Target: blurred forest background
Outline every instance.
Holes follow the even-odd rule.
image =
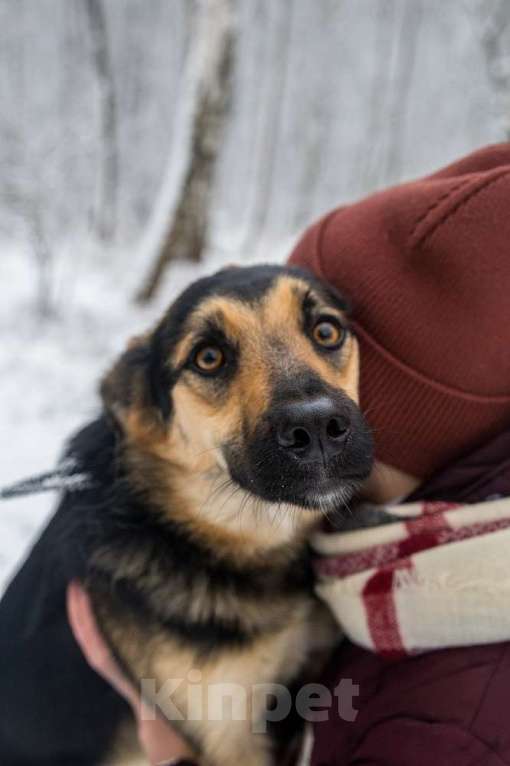
[[[385,186],[434,169],[483,144],[510,138],[510,2],[504,0],[107,0],[0,0],[0,279],[3,286],[0,317],[0,484],[53,466],[65,437],[97,409],[96,380],[129,336],[144,328],[188,280],[227,261],[282,260],[302,228],[329,208]],[[52,500],[37,496],[3,505],[0,523],[0,586],[48,511]]]

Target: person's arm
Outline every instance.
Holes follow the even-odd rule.
[[[110,683],[131,705],[137,723],[139,740],[153,766],[193,766],[193,755],[184,741],[173,731],[168,722],[161,718],[150,720],[151,716],[144,707],[144,703],[137,691],[125,677],[117,665],[106,643],[101,635],[92,611],[88,595],[78,583],[74,582],[68,587],[67,598],[67,607],[69,622],[75,638],[92,668]]]

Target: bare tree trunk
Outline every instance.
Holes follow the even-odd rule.
[[[117,122],[115,88],[106,21],[102,0],[85,0],[85,6],[88,18],[92,48],[92,56],[99,92],[100,104],[101,135],[99,180],[94,217],[94,224],[99,237],[104,241],[112,240],[116,229],[118,173]]]
[[[42,318],[49,318],[53,313],[53,306],[51,293],[52,279],[52,255],[47,240],[42,222],[39,208],[37,202],[32,202],[27,205],[29,238],[36,263],[37,271],[37,289],[36,306],[38,314]]]
[[[387,119],[391,129],[389,135],[390,139],[386,159],[385,180],[389,178],[399,180],[402,175],[402,162],[405,134],[405,123],[407,118],[410,98],[412,91],[416,53],[421,27],[421,21],[423,9],[421,0],[414,0],[403,3],[397,40],[396,63],[394,78],[391,88],[392,98],[388,111]]]
[[[288,84],[289,65],[292,25],[292,19],[295,8],[295,0],[288,0],[284,3],[276,4],[277,10],[277,15],[274,21],[278,55],[278,65],[273,72],[266,69],[267,81],[265,85],[267,97],[267,101],[264,105],[267,115],[263,128],[264,132],[263,143],[264,151],[261,160],[256,185],[255,202],[250,221],[248,225],[242,250],[247,251],[251,249],[256,238],[260,236],[265,224],[270,205],[270,198],[274,188],[274,177],[278,145],[278,135],[282,116],[285,90]]]
[[[482,21],[481,37],[486,61],[487,74],[502,115],[502,125],[505,139],[510,140],[510,62],[507,49],[508,34],[510,29],[510,6],[507,0],[493,0],[492,4],[482,4],[481,11],[484,17]]]
[[[361,179],[361,187],[365,190],[371,190],[380,186],[384,179],[384,169],[387,149],[386,144],[386,136],[388,104],[391,82],[391,73],[389,65],[392,50],[395,19],[395,4],[394,0],[376,3],[374,11],[375,38],[372,52],[375,63],[370,84],[367,101],[368,118],[366,122],[365,140],[360,141],[358,152],[358,160],[355,164],[355,172],[359,172]]]
[[[214,172],[221,144],[231,93],[231,80],[234,38],[233,23],[233,0],[202,0],[187,65],[188,75],[187,87],[193,91],[191,97],[193,105],[189,130],[190,135],[186,162],[172,216],[168,220],[165,235],[143,285],[136,298],[139,303],[147,302],[155,295],[165,271],[171,261],[177,257],[199,262],[206,246],[209,224]],[[177,152],[186,152],[186,146],[176,146]],[[182,140],[182,135],[178,135],[178,141]]]

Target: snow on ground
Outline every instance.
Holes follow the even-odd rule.
[[[0,305],[0,486],[53,468],[67,437],[97,412],[100,403],[96,392],[99,378],[130,337],[149,327],[174,297],[192,280],[233,260],[231,255],[213,254],[202,265],[176,264],[170,270],[158,300],[148,308],[136,307],[131,300],[135,287],[132,271],[125,265],[132,263],[128,254],[113,255],[106,269],[104,259],[111,257],[100,253],[88,261],[88,268],[78,256],[64,260],[72,265],[59,275],[56,316],[42,321],[34,312],[34,268],[23,252],[7,245],[0,248],[0,283],[3,287]],[[46,520],[57,499],[53,492],[0,502],[0,594]],[[286,247],[271,249],[272,260],[282,260]],[[137,267],[137,275],[144,270]]]

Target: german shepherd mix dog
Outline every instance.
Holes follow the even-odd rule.
[[[119,742],[131,719],[128,705],[86,664],[67,624],[65,600],[68,582],[78,578],[90,595],[97,620],[116,657],[134,683],[151,678],[159,706],[171,718],[176,707],[183,715],[172,723],[194,747],[202,763],[212,766],[263,766],[274,762],[271,740],[259,724],[265,712],[267,684],[290,684],[301,673],[318,629],[306,540],[322,515],[345,505],[373,467],[371,437],[357,404],[359,351],[347,324],[345,301],[330,288],[298,269],[258,266],[226,269],[192,284],[174,303],[153,331],[132,341],[102,383],[103,414],[74,437],[67,452],[93,480],[85,489],[67,494],[3,598],[0,608],[0,761],[3,766],[92,766],[132,762],[121,758]],[[196,716],[189,688],[199,677],[205,689],[222,682],[247,691],[248,710],[241,714],[235,699],[230,714],[222,717],[216,709]],[[159,692],[171,679],[174,692],[166,697]]]

